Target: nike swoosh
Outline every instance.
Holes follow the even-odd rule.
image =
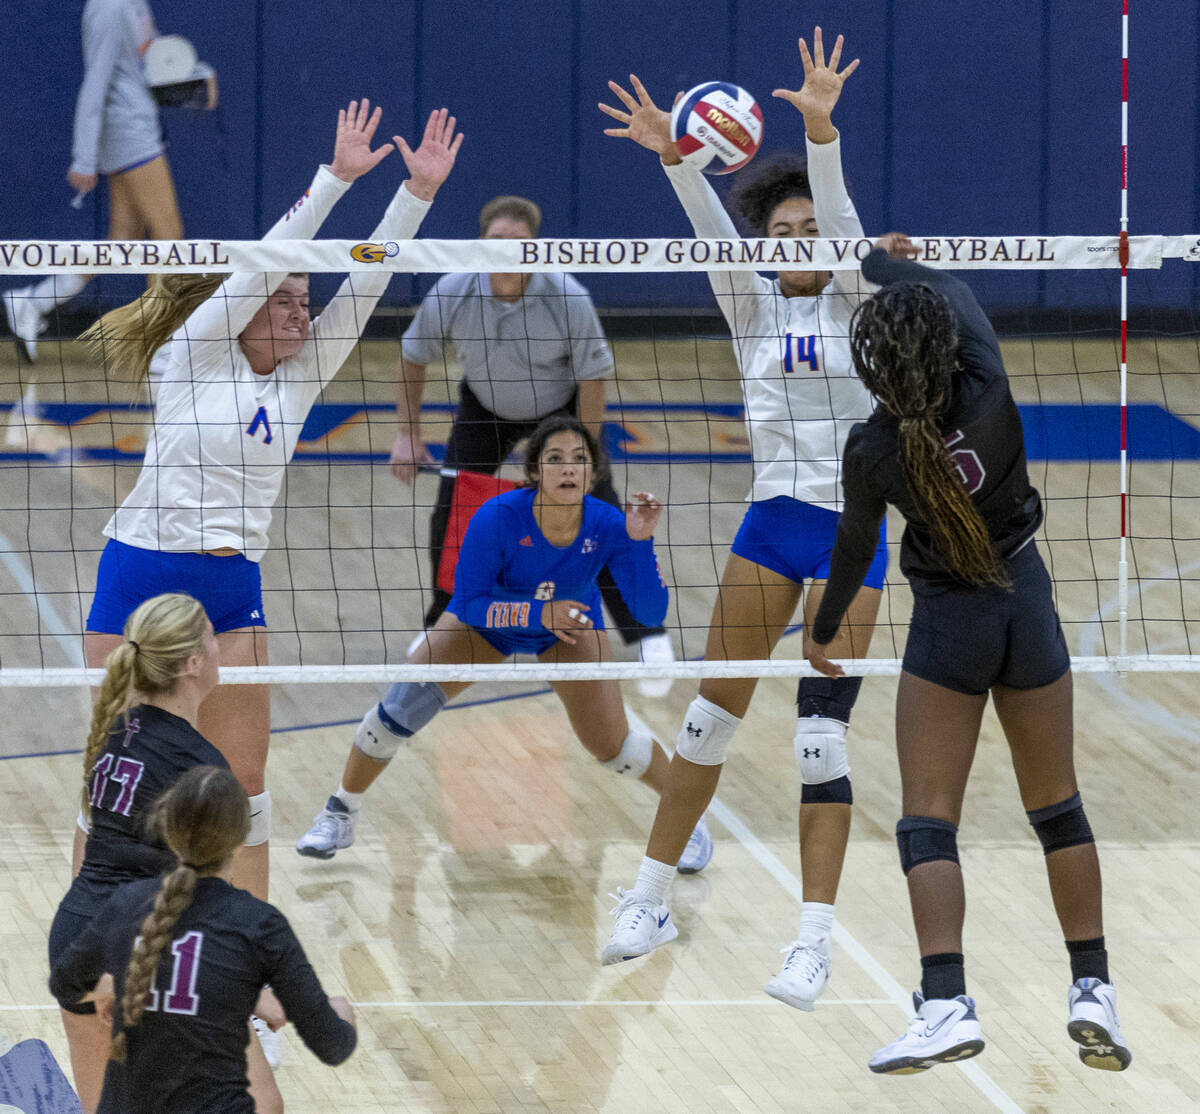
[[[657,926],[660,928],[664,926],[669,919],[670,915],[668,911],[668,913],[658,919]]]
[[[936,1025],[931,1026],[927,1023],[921,1035],[926,1038],[933,1036],[953,1017],[952,1013],[945,1015]]]
[[[263,810],[259,810],[250,814],[250,818],[253,819],[262,814]]]

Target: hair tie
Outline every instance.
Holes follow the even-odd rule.
[[[140,647],[137,641],[132,639],[127,639],[127,641],[134,649],[136,654],[140,652]]]

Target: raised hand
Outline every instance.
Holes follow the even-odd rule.
[[[463,141],[462,133],[455,135],[456,119],[444,108],[431,112],[420,146],[413,151],[401,136],[393,136],[394,141],[411,175],[408,185],[409,192],[422,200],[431,201],[441,185],[449,175]]]
[[[874,247],[884,249],[891,257],[913,259],[919,254],[919,249],[906,234],[894,232],[883,235],[875,242]]]
[[[652,537],[662,511],[662,503],[649,493],[638,492],[633,495],[634,502],[627,502],[625,506],[627,535],[633,540],[645,540]]]
[[[601,111],[625,126],[621,128],[609,128],[604,130],[605,135],[621,138],[627,138],[660,155],[664,163],[673,164],[681,161],[675,149],[670,133],[670,113],[659,109],[636,75],[630,74],[630,83],[637,99],[616,82],[608,82],[609,88],[625,107],[626,111],[619,110],[601,102],[597,105]],[[676,94],[676,102],[681,94]]]
[[[382,114],[381,108],[377,108],[371,113],[369,100],[365,98],[360,101],[351,101],[346,109],[339,110],[334,154],[331,164],[331,171],[344,181],[351,182],[371,170],[393,150],[392,143],[385,144],[375,151],[371,151],[371,144]]]
[[[859,67],[859,59],[854,60],[838,73],[843,44],[843,36],[838,35],[827,66],[825,59],[821,28],[816,26],[813,37],[813,52],[811,56],[804,38],[799,39],[799,49],[804,71],[804,81],[800,90],[775,89],[772,95],[790,102],[806,117],[806,125],[811,119],[828,120],[839,98],[844,82]]]
[[[803,637],[803,648],[804,654],[810,665],[819,673],[825,676],[835,678],[844,676],[844,670],[825,655],[826,647],[812,641],[806,628]]]
[[[550,601],[544,604],[541,615],[542,625],[561,641],[572,645],[576,644],[577,639],[574,635],[591,628],[593,623],[586,613],[591,608],[581,602],[568,599]]]

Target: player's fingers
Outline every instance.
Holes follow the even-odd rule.
[[[456,117],[452,116],[448,116],[442,133],[442,140],[444,145],[448,146],[454,137],[456,125]]]
[[[619,122],[626,124],[630,123],[630,114],[611,107],[603,102],[598,102],[598,109]]]
[[[821,68],[825,68],[825,58],[821,28],[818,26],[814,28],[813,45],[813,58],[817,66]]]
[[[654,103],[640,79],[635,75],[631,73],[630,78],[631,85],[640,102],[644,106],[653,107]]]
[[[857,69],[860,63],[860,59],[855,59],[850,63],[849,63],[839,76],[843,81]]]
[[[360,131],[365,127],[370,115],[370,103],[368,98],[363,98],[359,105],[358,122],[358,127]]]
[[[843,47],[844,37],[839,34],[837,38],[828,63],[830,69],[836,72],[840,59]]]
[[[622,102],[631,112],[637,107],[637,103],[634,97],[615,81],[609,81],[608,85],[610,89]]]
[[[407,161],[412,155],[412,150],[402,136],[393,136],[393,141],[397,150],[399,150],[403,158]]]
[[[376,107],[367,120],[363,130],[365,136],[369,142],[373,136],[380,122],[382,115],[382,111],[381,107]]]
[[[673,102],[673,107],[679,103],[684,96],[684,91],[680,89],[675,95]]]
[[[450,148],[450,154],[452,158],[457,156],[457,154],[462,145],[464,138],[464,133],[459,133],[455,138]]]

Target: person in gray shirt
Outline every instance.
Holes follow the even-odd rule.
[[[174,185],[165,154],[156,101],[147,83],[142,60],[158,33],[147,0],[86,0],[81,23],[84,74],[75,109],[71,162],[66,179],[77,195],[73,204],[80,208],[84,196],[96,188],[101,174],[109,179],[110,240],[136,240],[146,235],[155,240],[182,239],[183,231]],[[37,339],[48,323],[50,312],[76,296],[90,280],[88,275],[52,275],[30,286],[7,290],[0,297],[0,304],[15,339],[30,363],[37,359]],[[203,68],[209,74],[207,108],[216,106],[217,88],[211,69]]]
[[[412,483],[419,466],[435,463],[421,436],[420,411],[428,365],[440,359],[446,344],[450,342],[463,369],[459,406],[446,448],[444,467],[494,475],[511,451],[544,418],[559,411],[576,415],[600,441],[605,405],[605,379],[613,373],[613,360],[589,294],[575,278],[564,273],[448,274],[440,278],[421,303],[404,335],[397,395],[398,431],[389,463],[400,482]],[[633,617],[605,569],[600,581],[603,600],[626,643],[638,642],[641,660],[655,664],[674,660],[670,639],[663,628],[646,628]],[[500,196],[485,204],[480,214],[481,238],[531,239],[538,235],[542,210],[533,202],[519,196]],[[430,550],[435,582],[453,495],[454,477],[443,475],[431,519]],[[425,627],[432,626],[451,598],[435,584],[433,600],[425,616]],[[642,693],[661,696],[670,686],[669,679],[641,682]],[[622,506],[609,480],[593,494],[615,506]]]

